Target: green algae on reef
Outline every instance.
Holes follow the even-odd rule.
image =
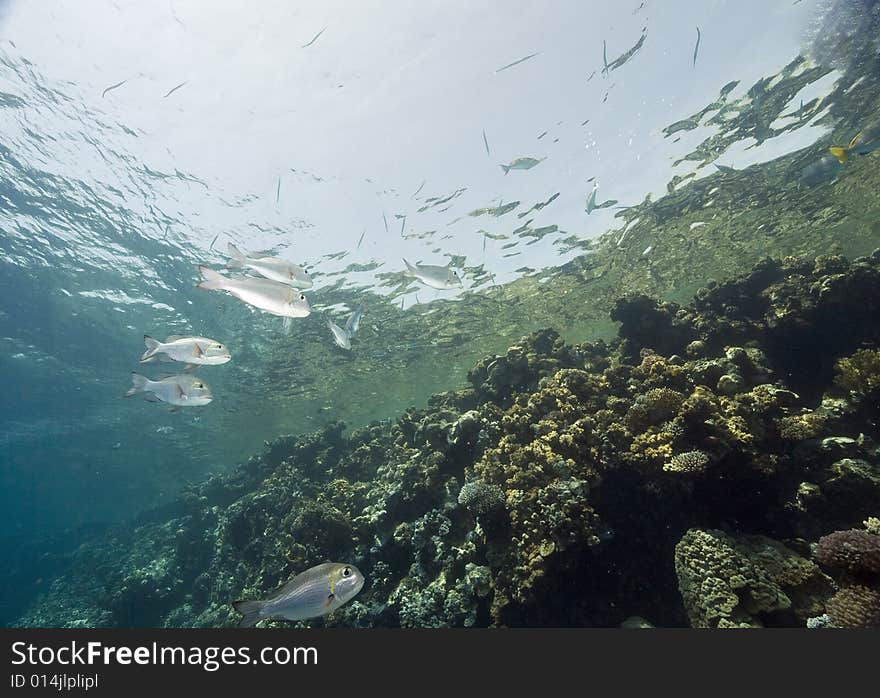
[[[425,409],[409,410],[393,422],[376,422],[348,433],[338,421],[312,434],[278,439],[232,472],[189,487],[175,505],[78,549],[69,570],[16,623],[21,626],[231,626],[237,622],[230,600],[261,595],[302,569],[332,558],[352,560],[368,579],[358,599],[312,626],[617,626],[637,616],[659,626],[741,627],[872,624],[880,594],[875,573],[852,580],[827,565],[830,555],[813,560],[811,545],[830,532],[874,527],[880,510],[880,441],[874,396],[877,366],[863,351],[880,345],[880,253],[849,262],[842,258],[764,260],[745,275],[703,290],[684,307],[635,293],[618,300],[613,312],[621,327],[615,340],[568,344],[552,329],[531,334],[498,355],[484,357],[468,374],[469,387],[434,395]],[[862,559],[876,559],[870,531]]]

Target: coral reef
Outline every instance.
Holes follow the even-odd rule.
[[[763,627],[767,623],[804,625],[808,617],[815,614],[831,587],[831,581],[809,560],[799,556],[778,542],[762,536],[731,537],[721,531],[692,529],[682,537],[675,549],[675,567],[685,607],[693,627],[710,628]]]
[[[503,354],[485,358],[468,373],[469,386],[434,396],[424,409],[410,409],[395,420],[348,431],[336,422],[318,432],[279,439],[234,471],[188,487],[175,505],[115,529],[76,552],[69,568],[16,623],[21,626],[222,626],[237,623],[230,600],[264,594],[297,572],[328,559],[351,561],[368,579],[360,596],[328,617],[299,623],[316,626],[681,626],[714,627],[870,625],[877,621],[877,519],[880,503],[880,439],[876,411],[878,326],[873,321],[880,309],[880,256],[850,263],[842,258],[766,260],[742,277],[701,289],[687,306],[632,295],[618,301],[612,316],[621,323],[617,341],[568,344],[549,328],[525,337]]]

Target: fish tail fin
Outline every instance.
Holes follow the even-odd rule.
[[[132,373],[131,376],[133,386],[123,395],[126,397],[130,397],[145,390],[148,380],[146,377],[136,373]]]
[[[226,266],[231,269],[234,268],[240,268],[244,267],[245,261],[245,255],[233,243],[229,242],[228,247],[229,259]]]
[[[238,600],[233,602],[233,607],[238,613],[242,614],[242,618],[239,623],[238,627],[254,627],[258,621],[262,619],[261,612],[266,604],[266,601],[254,600]]]
[[[407,274],[408,276],[412,276],[416,273],[416,268],[404,258],[403,257],[403,261],[406,266],[407,270]]]
[[[220,273],[219,273],[202,265],[199,265],[199,271],[203,279],[204,280],[197,285],[197,288],[208,290],[222,289],[225,279]]]
[[[508,165],[500,164],[500,166],[502,169],[505,175],[509,172],[511,168]]]
[[[144,335],[144,342],[147,349],[141,357],[140,362],[148,362],[159,350],[161,343],[148,335]]]
[[[846,163],[848,159],[848,153],[846,147],[837,146],[833,146],[829,148],[829,152],[842,164]]]

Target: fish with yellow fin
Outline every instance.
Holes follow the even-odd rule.
[[[845,164],[852,154],[866,155],[880,148],[880,121],[871,124],[857,133],[846,146],[833,146],[829,148],[829,152],[842,164]]]

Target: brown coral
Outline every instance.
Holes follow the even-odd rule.
[[[815,557],[821,564],[854,573],[871,573],[880,574],[880,536],[863,530],[853,529],[854,530],[836,531],[819,539]]]
[[[864,586],[858,585],[841,589],[827,602],[827,612],[834,626],[840,628],[873,628],[880,627],[880,591]]]

